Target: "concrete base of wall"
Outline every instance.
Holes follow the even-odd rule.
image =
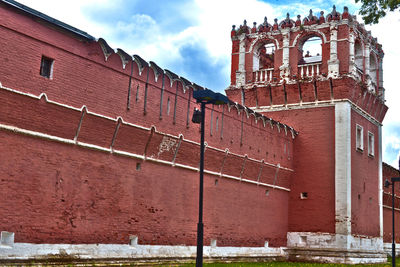
[[[16,243],[12,246],[0,246],[0,262],[15,263],[19,263],[36,261],[57,262],[89,262],[97,261],[101,262],[126,263],[153,262],[157,263],[176,262],[194,261],[196,254],[196,246],[169,246],[147,245],[128,245],[106,244],[84,244],[80,245],[58,244],[42,244]],[[282,248],[257,247],[227,247],[205,246],[203,250],[205,261],[216,261],[220,260],[239,261],[267,261],[286,260],[286,254]]]
[[[388,256],[392,256],[392,243],[384,243],[384,250],[387,255]],[[398,243],[396,243],[396,256],[398,257],[400,254],[400,244]]]
[[[282,261],[286,260],[308,262],[324,262],[354,264],[363,263],[383,263],[387,261],[387,255],[391,253],[391,244],[384,245],[381,238],[373,238],[346,236],[324,233],[290,232],[288,236],[288,248],[252,247],[228,247],[204,246],[204,261]],[[67,263],[78,262],[84,266],[85,261],[89,265],[95,262],[112,262],[116,264],[146,263],[190,262],[196,259],[196,246],[169,246],[149,245],[93,244],[80,244],[76,245],[66,244],[46,244],[14,243],[10,245],[0,245],[0,264],[4,263],[21,266],[25,263],[40,262],[50,262]]]
[[[371,251],[364,251],[336,249],[297,248],[291,248],[287,249],[288,257],[289,261],[312,262],[336,263],[349,264],[355,264],[378,263],[383,263],[387,262],[387,257],[386,253],[375,252]]]
[[[369,263],[383,263],[387,261],[387,253],[384,251],[382,238],[362,237],[358,236],[323,233],[301,232],[291,232],[287,234],[288,242],[288,247],[286,251],[290,261],[312,261],[319,262],[342,263],[348,264]]]

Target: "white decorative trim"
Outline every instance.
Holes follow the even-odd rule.
[[[375,139],[374,134],[369,131],[367,132],[367,136],[368,156],[374,157],[375,155]]]
[[[336,220],[335,229],[336,234],[347,235],[351,234],[351,105],[347,102],[341,102],[335,104],[335,222]]]
[[[358,124],[356,124],[356,142],[356,147],[357,151],[361,151],[361,153],[364,149],[364,131],[362,126]]]
[[[178,167],[194,171],[199,171],[199,169],[191,166],[167,161],[136,154],[124,151],[116,150],[82,142],[76,142],[73,140],[68,139],[54,136],[42,133],[11,126],[0,124],[0,129],[6,130],[17,133],[49,140],[63,143],[68,144],[75,145],[100,151],[105,152],[122,155],[142,160],[150,161],[159,163],[171,166]],[[290,192],[290,189],[288,188],[268,184],[264,183],[256,183],[258,182],[246,179],[241,179],[240,177],[223,174],[207,170],[204,170],[205,173],[216,176],[221,177],[228,178],[254,184],[286,191]],[[293,170],[288,169],[292,172]]]
[[[370,115],[365,111],[349,99],[336,99],[332,100],[326,100],[315,102],[317,101],[311,102],[302,102],[301,105],[299,103],[283,105],[262,106],[256,107],[248,107],[258,113],[265,112],[277,111],[286,110],[292,110],[312,108],[317,108],[324,107],[333,106],[337,103],[342,102],[347,102],[351,104],[353,110],[357,112],[358,114],[362,116],[370,122],[377,126],[383,125],[376,119]]]
[[[303,32],[311,33],[313,32],[317,33],[322,36],[322,40],[324,44],[328,42],[325,34],[321,31],[317,29],[308,29]],[[299,31],[299,33],[295,38],[293,41],[291,46],[289,47],[296,47],[298,41],[302,34]]]
[[[89,111],[85,105],[80,108],[78,108],[68,105],[60,103],[47,99],[47,95],[45,93],[41,93],[39,96],[33,95],[35,94],[26,93],[9,88],[0,86],[0,88],[17,94],[27,96],[36,99],[40,100],[44,96],[47,103],[50,103],[62,107],[77,111],[84,112],[85,114],[92,115],[116,122],[120,122],[123,124],[144,130],[149,131],[154,128],[156,133],[172,138],[179,139],[184,134],[179,134],[178,136],[162,132],[156,130],[156,126],[146,127],[124,121],[122,117],[118,116],[115,118],[109,117],[104,115]],[[20,129],[18,131],[27,131],[23,134],[32,135],[37,135],[42,138],[49,139],[54,141],[65,142],[59,140],[67,140],[69,144],[70,140],[33,131],[27,130],[22,129],[17,127],[13,127],[6,125],[1,126],[0,123],[0,128],[11,129]],[[283,170],[294,172],[294,170],[289,168],[280,166],[279,164],[275,164],[267,162],[263,162],[267,165],[274,167],[279,167]],[[192,140],[183,138],[182,140],[186,142],[200,146],[200,143]],[[209,146],[206,148],[211,149],[225,153],[226,149],[221,149],[214,147]],[[245,156],[235,153],[229,152],[229,154],[240,157],[244,157]],[[99,147],[95,149],[103,150],[104,148],[93,145],[87,144],[94,148]],[[250,161],[261,162],[263,161],[263,159],[259,160],[251,158],[249,158]],[[79,144],[85,144],[80,142],[79,142]],[[239,108],[237,107],[239,112]]]

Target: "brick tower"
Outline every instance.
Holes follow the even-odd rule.
[[[226,92],[230,99],[295,128],[299,133],[294,144],[294,177],[292,181],[290,194],[288,244],[289,254],[297,259],[321,259],[332,260],[339,255],[345,257],[347,262],[362,262],[381,261],[383,256],[382,175],[381,125],[386,112],[382,74],[383,48],[346,8],[340,14],[333,5],[332,13],[326,15],[322,12],[316,16],[311,9],[308,17],[291,19],[289,15],[280,23],[276,18],[271,25],[266,18],[262,24],[249,27],[245,21],[237,30],[234,25],[231,32],[232,50],[231,83]],[[316,46],[318,51],[305,51],[316,41],[321,44]]]

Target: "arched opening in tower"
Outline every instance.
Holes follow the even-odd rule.
[[[275,53],[276,48],[274,43],[271,41],[267,41],[269,42],[262,43],[258,48],[254,49],[253,56],[253,67],[254,79],[256,82],[263,81],[271,81],[274,69]]]
[[[355,61],[355,65],[358,75],[362,76],[364,72],[363,63],[363,51],[361,43],[357,40],[355,43],[354,47]]]
[[[311,36],[302,41],[299,46],[299,52],[300,56],[299,65],[304,64],[318,63],[322,61],[322,40],[320,37],[316,36]]]
[[[322,40],[319,36],[315,35],[309,35],[304,38],[299,42],[298,49],[298,72],[299,78],[311,78],[320,75],[321,71],[322,61]]]
[[[377,68],[378,70],[377,58],[374,52],[372,52],[370,53],[369,64],[369,74],[372,86],[371,90],[372,88],[375,92],[376,91],[377,85]]]
[[[274,66],[275,46],[273,43],[262,44],[254,53],[253,62],[253,71],[255,71],[263,69],[273,68]]]

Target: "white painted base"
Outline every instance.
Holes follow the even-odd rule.
[[[311,261],[326,262],[351,264],[366,263],[382,263],[388,261],[384,250],[382,238],[364,237],[358,236],[324,233],[302,232],[291,232],[287,234],[288,244],[287,254],[290,260],[303,261]]]
[[[368,238],[321,233],[291,232],[288,236],[288,248],[252,247],[227,247],[205,246],[203,250],[204,259],[218,259],[231,260],[244,259],[281,260],[310,261],[354,264],[359,263],[382,263],[387,261],[386,256],[391,253],[391,244],[385,243],[384,247],[381,238]],[[76,245],[66,244],[46,244],[14,243],[13,246],[0,246],[0,262],[12,262],[36,260],[79,261],[89,260],[116,261],[178,261],[193,260],[196,256],[196,246],[127,245],[115,244],[80,244]],[[398,245],[397,254],[400,250],[400,245]],[[345,245],[350,243],[350,249]]]
[[[109,244],[81,244],[77,245],[65,244],[41,244],[19,243],[14,243],[13,247],[0,246],[0,261],[11,260],[23,260],[53,258],[61,257],[62,258],[82,260],[93,259],[158,259],[190,259],[196,257],[196,246],[170,246],[148,245],[137,245],[133,246],[129,245]],[[203,251],[204,258],[270,258],[281,259],[286,256],[284,250],[280,248],[258,247],[230,247],[204,246]]]
[[[387,255],[390,256],[392,255],[392,243],[384,243],[384,250]],[[396,255],[399,256],[400,254],[400,244],[398,243],[396,243]]]

